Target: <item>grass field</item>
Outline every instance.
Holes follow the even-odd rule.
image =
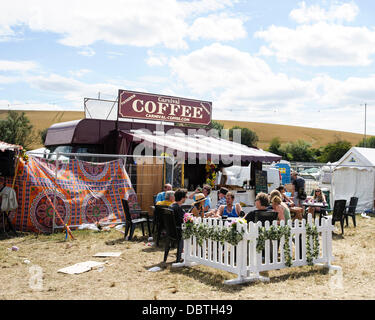
[[[271,140],[276,137],[280,137],[280,143],[293,142],[300,139],[310,142],[313,148],[317,148],[340,139],[349,141],[353,146],[363,139],[363,135],[354,133],[338,131],[311,128],[296,126],[294,126],[262,123],[222,120],[216,120],[223,124],[225,129],[228,129],[234,126],[238,126],[247,128],[257,133],[259,140],[257,146],[263,149],[268,148]]]
[[[269,300],[277,299],[306,300],[315,299],[320,300],[375,299],[375,274],[373,270],[375,258],[375,218],[365,219],[358,216],[356,229],[352,224],[346,229],[344,237],[337,235],[333,237],[333,246],[334,264],[342,267],[342,277],[339,283],[337,277],[321,268],[306,266],[269,271],[270,283],[259,282],[233,286],[223,285],[224,280],[236,278],[234,274],[203,266],[195,266],[191,268],[170,268],[175,259],[176,249],[171,249],[166,265],[162,265],[164,246],[156,247],[148,246],[147,237],[143,238],[137,229],[134,241],[124,241],[123,234],[116,230],[98,232],[85,230],[72,232],[77,240],[65,241],[63,233],[47,235],[26,234],[12,238],[3,238],[0,242],[0,299],[36,299],[83,300],[110,299],[133,300],[143,299],[150,300],[202,300],[209,301],[213,299],[224,300]],[[58,269],[89,260],[94,261],[107,261],[105,267],[74,275],[58,273]],[[37,290],[30,286],[35,275],[32,270],[33,266],[40,267],[42,279],[41,287]],[[96,252],[121,251],[122,256],[114,258],[96,258],[92,257]],[[161,265],[162,271],[150,273],[149,268]],[[17,246],[19,251],[10,251],[11,246]]]
[[[363,135],[354,133],[319,129],[293,126],[272,124],[252,122],[248,122],[221,120],[216,120],[224,124],[224,128],[230,128],[236,125],[248,128],[256,132],[259,138],[258,147],[265,149],[268,148],[270,142],[273,138],[278,137],[282,143],[295,141],[301,139],[311,143],[314,148],[323,146],[338,139],[346,140],[355,145],[363,138]],[[80,119],[84,118],[84,112],[62,111],[25,111],[26,116],[29,118],[31,123],[36,131],[45,129],[56,123]],[[7,114],[7,110],[0,110],[0,119],[6,118]],[[41,142],[36,142],[32,147],[32,149],[42,147]]]

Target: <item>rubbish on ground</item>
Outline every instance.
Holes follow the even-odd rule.
[[[58,270],[58,272],[69,274],[78,274],[89,271],[92,269],[103,265],[106,262],[87,261],[85,262],[77,263],[77,264]]]
[[[13,251],[17,251],[20,249],[16,246],[12,246],[11,250]]]
[[[148,270],[148,271],[153,272],[157,272],[163,270],[159,267],[153,267],[149,269]]]
[[[94,224],[82,224],[77,228],[80,230],[86,230],[84,229],[99,231],[98,227]]]
[[[124,224],[120,224],[116,226],[115,227],[116,230],[121,230],[124,226]]]
[[[372,218],[365,213],[362,213],[361,216],[361,217],[365,218],[370,219]]]
[[[23,262],[26,264],[30,264],[31,263],[30,260],[25,259]]]
[[[96,254],[92,256],[94,257],[118,257],[123,253],[121,252],[99,252],[101,253],[96,253]]]
[[[153,237],[149,237],[148,240],[148,242],[152,242],[153,241]]]

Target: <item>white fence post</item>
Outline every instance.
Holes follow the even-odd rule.
[[[266,240],[263,252],[257,252],[257,239],[259,236],[259,231],[262,226],[261,221],[256,224],[252,222],[246,225],[238,223],[236,227],[238,232],[243,232],[243,239],[235,246],[225,242],[223,246],[220,242],[209,239],[204,239],[201,247],[195,236],[189,238],[184,240],[184,262],[172,264],[173,267],[192,266],[196,264],[200,264],[224,270],[236,274],[238,278],[225,281],[226,284],[238,284],[256,280],[265,281],[269,281],[269,278],[260,276],[260,271],[268,271],[278,269],[287,268],[286,264],[286,257],[284,253],[284,245],[286,240],[284,234],[279,240]],[[317,228],[320,251],[317,257],[313,257],[313,264],[328,267],[329,269],[340,270],[342,268],[330,265],[333,260],[332,253],[332,232],[334,228],[331,222],[331,217],[326,218],[319,225],[319,219],[315,219],[314,224],[310,213],[307,219],[300,221],[296,220],[293,225],[290,219],[287,225],[290,229],[289,246],[289,253],[292,260],[292,267],[307,265],[307,258],[306,241],[309,241],[312,254],[314,247],[314,242],[313,237],[307,236],[306,228],[315,226]],[[203,219],[198,218],[193,222],[198,225],[203,224],[211,228],[216,227],[220,229],[227,228],[222,220],[212,219]],[[270,224],[267,220],[265,223],[265,231],[271,228]],[[277,221],[273,221],[272,227],[277,228]],[[284,227],[285,223],[281,220],[280,227]],[[293,257],[293,240],[294,242],[294,260]]]

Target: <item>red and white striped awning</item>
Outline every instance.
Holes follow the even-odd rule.
[[[186,159],[194,156],[199,158],[199,154],[206,154],[208,159],[214,158],[222,160],[222,159],[235,156],[240,157],[241,161],[258,161],[267,162],[280,161],[282,157],[278,155],[265,151],[261,149],[251,148],[239,143],[216,137],[196,134],[192,135],[186,135],[181,133],[169,134],[165,134],[162,132],[150,133],[143,132],[142,130],[130,132],[121,131],[122,135],[133,142],[138,143],[144,143],[148,148],[157,149],[169,154],[184,153]]]
[[[10,144],[2,141],[0,141],[0,151],[5,152],[3,151],[10,150],[12,151],[19,150],[23,149],[23,147],[19,145]]]

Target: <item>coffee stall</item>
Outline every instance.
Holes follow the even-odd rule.
[[[235,200],[247,205],[252,205],[261,182],[257,177],[257,171],[262,170],[262,163],[278,162],[281,156],[256,148],[250,148],[236,141],[232,141],[211,127],[212,109],[212,102],[124,90],[119,90],[117,103],[112,106],[118,105],[116,119],[110,120],[106,118],[95,119],[91,110],[89,119],[87,111],[86,118],[80,120],[55,124],[48,129],[45,144],[52,152],[67,150],[71,152],[78,152],[82,150],[89,153],[101,154],[116,154],[129,156],[126,169],[131,176],[133,185],[139,197],[140,203],[143,210],[148,210],[153,203],[153,195],[161,190],[164,183],[172,183],[174,189],[182,187],[192,191],[197,187],[209,182],[213,188],[211,196],[214,205],[217,200],[217,189],[223,184],[207,179],[206,163],[213,163],[215,172],[219,173],[223,168],[233,165],[250,167],[250,175],[246,186],[227,186],[235,192]],[[164,162],[157,161],[161,156],[165,156]],[[98,157],[95,161],[101,161]],[[146,188],[145,180],[148,184]]]

